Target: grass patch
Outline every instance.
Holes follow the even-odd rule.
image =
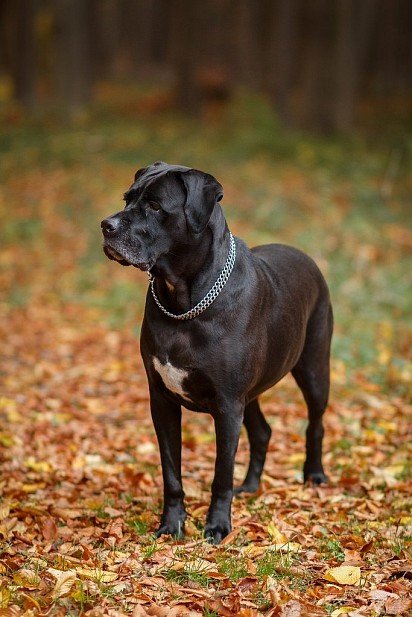
[[[166,577],[167,581],[174,581],[180,585],[185,586],[189,584],[193,584],[196,586],[203,587],[207,588],[212,580],[207,576],[207,573],[201,570],[197,569],[195,565],[189,563],[185,565],[184,570],[178,571],[172,569],[168,570]]]
[[[344,550],[337,538],[329,537],[324,537],[320,544],[320,550],[323,556],[328,560],[333,560],[339,563],[343,562],[345,558]]]
[[[242,556],[238,555],[233,555],[225,553],[217,556],[216,561],[218,565],[219,571],[224,574],[228,577],[230,581],[235,582],[248,575],[248,570],[247,565],[245,560]]]

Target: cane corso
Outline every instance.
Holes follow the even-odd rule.
[[[259,408],[258,396],[291,372],[302,392],[307,405],[309,421],[306,433],[306,458],[303,469],[304,479],[318,485],[326,481],[322,463],[323,414],[328,401],[330,344],[333,325],[332,309],[326,282],[313,260],[295,248],[279,244],[263,245],[250,249],[230,232],[219,203],[223,195],[222,185],[211,175],[188,167],[157,162],[136,172],[133,183],[124,196],[126,208],[101,222],[106,256],[125,266],[132,265],[148,273],[150,280],[141,335],[141,351],[149,383],[151,412],[160,448],[164,486],[164,508],[157,534],[183,535],[186,516],[181,474],[181,405],[190,410],[210,413],[214,419],[217,451],[210,507],[207,516],[205,536],[217,544],[231,531],[231,505],[234,492],[255,492],[258,488],[272,430]],[[237,489],[233,487],[234,464],[242,422],[246,428],[250,445],[250,462],[244,482]]]

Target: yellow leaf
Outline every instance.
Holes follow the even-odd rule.
[[[334,582],[341,584],[351,585],[355,585],[359,583],[361,572],[360,568],[355,566],[341,566],[334,568],[330,569],[325,573],[324,578],[329,581]]]
[[[400,474],[404,471],[405,465],[404,463],[397,463],[384,468],[384,472],[389,475],[395,477]]]
[[[76,571],[71,570],[65,571],[58,571],[54,570],[53,575],[57,578],[56,583],[52,593],[53,598],[56,599],[68,594],[70,591],[77,577]],[[58,576],[54,573],[59,572]]]
[[[343,606],[339,608],[334,610],[331,614],[331,617],[339,617],[340,615],[347,614],[351,612],[356,610],[356,607],[350,606]]]
[[[4,397],[0,397],[0,410],[11,408],[15,408],[16,404],[15,400]]]
[[[4,502],[0,504],[0,520],[7,518],[10,512],[10,505],[8,502]]]
[[[272,539],[274,540],[276,544],[284,544],[288,541],[286,537],[273,523],[269,523],[267,530]]]
[[[217,569],[216,564],[211,562],[206,559],[201,559],[200,557],[197,559],[192,559],[191,561],[187,561],[185,565],[185,572],[216,572]]]
[[[386,440],[385,439],[385,435],[381,433],[379,433],[372,429],[365,429],[363,432],[364,437],[369,441],[380,443],[381,443]]]
[[[40,586],[41,580],[39,575],[35,571],[28,569],[21,569],[15,573],[13,577],[15,584],[21,587],[32,589],[38,589]]]
[[[44,472],[49,473],[52,469],[51,465],[46,461],[36,461],[34,457],[30,455],[24,462],[25,466],[35,471],[40,472]]]
[[[293,464],[300,464],[304,462],[305,458],[305,454],[303,453],[296,453],[287,457],[287,461]]]
[[[98,569],[80,568],[76,568],[76,572],[81,576],[88,579],[98,583],[103,582],[105,583],[114,581],[118,578],[118,574],[113,572],[105,571]]]
[[[251,544],[246,546],[241,549],[243,554],[248,557],[252,559],[261,556],[265,551],[265,547]]]
[[[15,441],[13,437],[9,434],[8,433],[0,432],[0,444],[4,447],[10,447],[14,445]]]
[[[267,549],[282,552],[288,553],[291,552],[297,552],[302,549],[301,545],[295,542],[287,542],[287,541],[283,543],[276,543],[268,546]]]
[[[6,608],[9,604],[11,596],[11,592],[10,590],[3,587],[4,588],[0,588],[0,608]]]
[[[399,521],[401,525],[406,526],[412,525],[412,516],[404,516],[400,518],[400,521]]]
[[[23,484],[21,488],[24,492],[29,493],[34,493],[41,489],[45,488],[45,483],[35,483],[33,484]]]
[[[387,431],[393,432],[397,430],[397,424],[394,422],[389,421],[385,420],[382,420],[377,423],[378,426]]]

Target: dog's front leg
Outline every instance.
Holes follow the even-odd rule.
[[[163,512],[160,525],[155,535],[169,534],[179,537],[184,536],[184,523],[187,517],[184,506],[184,495],[181,474],[181,408],[179,404],[172,403],[152,387],[150,391],[151,413],[160,449],[164,488],[164,501]]]
[[[205,535],[213,544],[218,544],[231,530],[231,506],[233,495],[233,478],[235,458],[238,446],[240,432],[243,420],[244,405],[238,402],[233,404],[231,408],[216,414],[214,418],[216,435],[216,458],[214,479],[212,485],[212,498],[205,528]]]

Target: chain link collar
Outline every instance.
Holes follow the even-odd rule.
[[[152,296],[159,309],[166,315],[171,318],[178,320],[189,320],[195,318],[207,309],[214,301],[218,296],[227,282],[233,269],[236,256],[236,250],[235,241],[231,232],[229,232],[230,236],[230,247],[228,256],[225,264],[217,280],[209,291],[199,303],[185,313],[179,314],[174,314],[170,312],[162,305],[157,296],[154,289],[154,285],[155,277],[148,273]]]

